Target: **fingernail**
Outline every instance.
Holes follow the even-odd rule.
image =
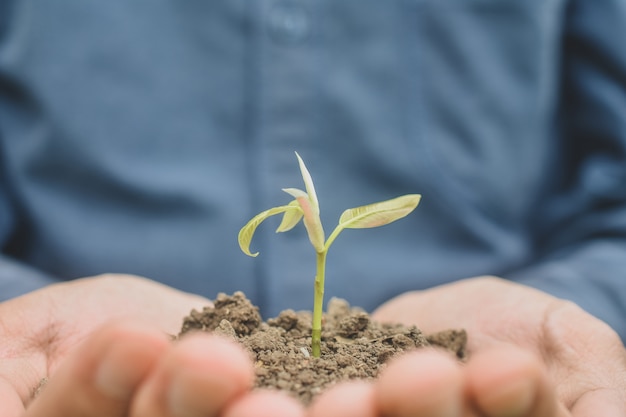
[[[212,415],[216,415],[224,404],[229,393],[234,391],[234,384],[230,384],[223,378],[217,378],[211,375],[198,373],[193,371],[184,371],[173,377],[167,392],[167,402],[172,415],[178,417],[202,417]]]
[[[116,351],[114,348],[104,359],[95,373],[94,383],[97,389],[109,397],[122,400],[128,399],[132,394],[135,382],[134,373],[132,367],[122,367],[118,365],[123,362],[116,360]]]
[[[495,388],[481,401],[489,415],[496,417],[512,417],[525,416],[532,408],[535,398],[536,388],[534,382],[527,379],[519,379],[505,384],[501,384]]]

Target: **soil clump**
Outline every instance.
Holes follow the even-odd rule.
[[[262,321],[258,308],[251,303],[241,291],[231,295],[219,294],[212,307],[206,307],[201,311],[193,310],[184,320],[179,337],[188,332],[197,331],[214,332],[234,339],[243,345],[250,354],[255,365],[256,379],[255,386],[285,391],[307,405],[320,393],[332,384],[349,379],[374,379],[390,358],[409,350],[429,346],[436,346],[448,350],[460,360],[465,360],[467,335],[464,330],[453,329],[425,336],[416,326],[406,326],[398,324],[384,324],[371,320],[369,315],[360,308],[352,307],[344,300],[336,298],[329,300],[323,324],[321,358],[311,357],[311,313],[306,311],[298,312],[287,310],[280,313],[277,317]]]

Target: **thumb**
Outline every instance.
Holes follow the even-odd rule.
[[[7,382],[4,378],[0,378],[0,400],[0,415],[6,417],[20,417],[25,411],[24,405],[19,395],[13,386]]]

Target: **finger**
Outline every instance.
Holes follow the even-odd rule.
[[[158,365],[140,390],[131,408],[131,417],[186,417],[201,416],[205,417],[216,416],[225,406],[252,387],[254,376],[252,364],[247,354],[234,342],[217,336],[196,333],[185,337],[172,348]]]
[[[13,417],[21,417],[24,411],[24,407],[22,401],[20,397],[13,387],[4,379],[0,379],[0,416]]]
[[[223,417],[305,417],[305,412],[304,407],[296,400],[280,392],[259,390],[244,396],[237,400],[225,410]]]
[[[604,388],[587,392],[579,399],[575,403],[572,410],[573,417],[591,417],[596,416],[611,417],[626,416],[626,393],[617,391],[613,389]]]
[[[352,381],[337,385],[319,396],[310,406],[307,415],[310,417],[376,417],[379,413],[376,407],[374,387],[372,384],[362,381]]]
[[[90,336],[66,362],[62,364],[56,374],[52,376],[44,389],[27,409],[24,417],[67,417],[76,416],[105,417],[126,416],[133,393],[155,363],[160,355],[170,344],[161,331],[137,323],[116,323],[107,325]]]
[[[542,417],[557,416],[558,404],[555,390],[550,382],[545,369],[540,359],[527,352],[517,348],[507,347],[480,352],[474,355],[466,366],[467,393],[469,402],[475,406],[478,413],[490,417],[520,417],[525,416]]]
[[[463,403],[463,379],[460,367],[452,357],[446,353],[432,350],[424,350],[410,353],[391,361],[386,369],[382,371],[375,385],[375,398],[382,415],[392,417],[429,416],[455,416],[460,415]]]

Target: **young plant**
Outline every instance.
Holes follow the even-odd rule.
[[[341,215],[337,225],[326,241],[320,218],[320,208],[311,176],[300,156],[296,153],[306,191],[293,188],[286,188],[282,190],[295,198],[289,204],[268,209],[253,217],[239,232],[238,239],[241,250],[249,256],[256,257],[259,252],[251,253],[250,244],[257,227],[266,219],[274,215],[283,214],[282,221],[275,232],[283,232],[293,229],[302,219],[317,256],[317,272],[315,277],[313,318],[312,327],[312,354],[315,358],[320,356],[320,351],[326,256],[329,248],[341,231],[347,228],[359,229],[364,228],[371,228],[385,225],[404,217],[414,210],[419,203],[421,196],[417,194],[411,194],[384,201],[346,210]]]

